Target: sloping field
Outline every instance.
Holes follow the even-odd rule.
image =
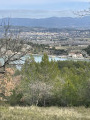
[[[33,106],[29,107],[18,107],[20,106],[12,107],[8,107],[0,106],[0,120],[90,120],[90,108],[78,107],[68,108],[70,107],[65,108],[67,107],[62,108],[60,107],[37,107]]]

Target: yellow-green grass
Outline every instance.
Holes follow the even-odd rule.
[[[37,107],[33,106],[29,107],[23,107],[15,106],[17,107],[5,106],[7,107],[3,106],[0,106],[0,120],[90,120],[90,108],[80,107],[62,107],[64,108],[60,107]]]

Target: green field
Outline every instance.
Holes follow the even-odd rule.
[[[17,107],[5,106],[7,107],[3,106],[0,106],[0,120],[90,120],[90,108],[80,107],[62,107],[64,108],[58,107],[37,107],[33,106],[29,107],[23,107],[15,106]]]

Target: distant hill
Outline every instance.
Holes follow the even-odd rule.
[[[55,17],[47,18],[37,19],[23,18],[10,18],[10,24],[14,26],[19,26],[34,27],[40,27],[55,28],[90,28],[90,16],[87,16],[83,17],[76,18],[66,17]],[[0,19],[0,23],[3,21],[7,21],[8,18],[2,18],[4,19]]]

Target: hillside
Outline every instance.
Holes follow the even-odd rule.
[[[10,24],[16,26],[24,26],[28,27],[26,26],[31,27],[41,27],[56,28],[90,28],[90,16],[86,16],[84,17],[79,17],[75,18],[67,17],[55,17],[47,18],[37,19],[23,18],[10,18]],[[6,21],[9,19],[7,18],[2,18],[4,19],[0,19],[0,24],[2,21]]]

